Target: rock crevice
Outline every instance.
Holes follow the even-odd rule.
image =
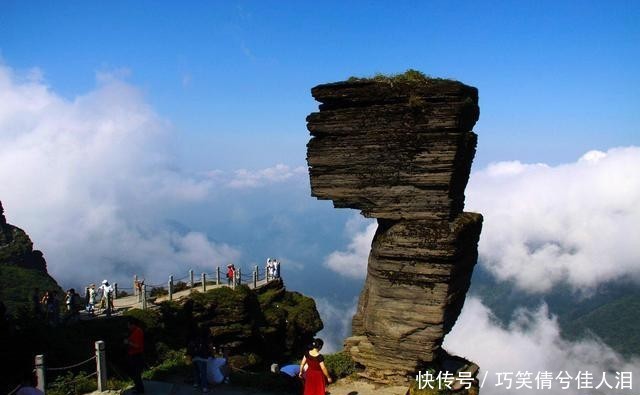
[[[437,359],[444,336],[453,326],[461,310],[477,258],[477,245],[482,223],[482,215],[464,212],[464,194],[478,138],[472,129],[479,116],[477,89],[455,81],[423,78],[417,81],[359,80],[320,85],[312,89],[312,96],[320,103],[320,111],[307,116],[308,128],[312,136],[307,151],[312,195],[320,199],[332,200],[335,207],[359,209],[365,217],[378,218],[378,228],[372,243],[366,279],[352,324],[353,335],[345,341],[345,346],[355,360],[365,367],[363,375],[377,381],[401,381]]]

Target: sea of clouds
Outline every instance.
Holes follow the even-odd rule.
[[[484,214],[484,223],[479,245],[480,263],[499,280],[511,280],[516,287],[528,293],[543,294],[558,286],[568,286],[578,294],[587,296],[599,285],[621,279],[636,281],[640,279],[640,198],[640,147],[621,147],[608,150],[587,152],[575,162],[553,166],[542,164],[524,164],[516,161],[495,163],[472,174],[467,189],[467,210]],[[507,326],[503,326],[478,297],[469,297],[452,332],[445,339],[444,347],[451,352],[477,362],[488,375],[482,393],[499,394],[527,392],[527,388],[516,389],[515,376],[518,371],[533,374],[548,371],[555,375],[568,370],[574,377],[579,370],[594,374],[594,387],[600,383],[603,372],[608,372],[607,380],[611,384],[616,372],[633,372],[636,378],[640,375],[640,360],[624,358],[595,337],[573,342],[563,339],[557,321],[544,304],[534,311],[519,309]],[[328,254],[323,264],[337,273],[356,278],[365,278],[369,249],[378,224],[355,215],[344,225],[349,241],[344,249]],[[513,387],[498,386],[496,373],[511,373]],[[579,390],[576,381],[566,390],[556,389],[545,393],[582,394],[586,389]],[[349,334],[351,322],[347,322],[341,332],[344,337]],[[600,387],[601,392],[594,390],[588,393],[607,393],[608,388]],[[634,393],[615,389],[616,393]]]
[[[44,251],[51,274],[62,283],[76,285],[99,281],[104,278],[128,281],[133,273],[150,273],[152,281],[165,281],[168,274],[186,272],[185,267],[211,272],[212,262],[235,262],[242,252],[228,243],[211,240],[203,231],[182,231],[166,224],[169,214],[187,211],[189,206],[220,195],[220,191],[253,188],[285,181],[300,174],[302,170],[281,164],[258,170],[239,169],[233,172],[211,171],[200,174],[187,174],[181,171],[173,159],[170,136],[177,132],[151,108],[140,90],[114,75],[98,74],[96,89],[71,99],[65,98],[50,89],[37,69],[19,73],[0,63],[0,156],[0,199],[4,205],[8,221],[27,230],[37,249]],[[146,269],[153,265],[152,274]]]
[[[242,200],[240,191],[255,190],[277,184],[283,188],[306,183],[306,168],[276,164],[268,169],[184,173],[175,162],[170,141],[175,131],[170,123],[152,109],[139,89],[111,74],[98,75],[96,88],[78,97],[66,98],[53,91],[37,69],[20,73],[0,63],[0,195],[9,221],[27,230],[38,249],[44,250],[51,274],[63,283],[86,283],[143,271],[153,263],[153,273],[173,273],[181,267],[205,270],[211,261],[224,262],[243,258],[241,249],[223,240],[213,240],[205,231],[181,230],[166,224],[166,218],[188,211],[190,206],[221,197]],[[473,172],[467,190],[467,210],[481,212],[485,219],[479,247],[481,264],[499,280],[509,280],[526,292],[542,294],[559,285],[587,294],[600,284],[620,278],[640,280],[640,176],[640,147],[620,147],[602,151],[590,151],[572,163],[554,165],[501,162]],[[631,370],[640,375],[639,361],[624,359],[595,338],[572,343],[562,339],[556,320],[542,305],[537,311],[520,311],[506,327],[499,324],[478,298],[469,298],[458,322],[446,341],[447,349],[473,359],[491,373],[504,369],[525,371],[587,369],[597,373],[612,370]],[[367,258],[377,223],[354,214],[345,225],[345,247],[326,254],[323,267],[326,272],[361,283],[366,273]],[[328,349],[339,350],[342,338],[347,337],[356,300],[336,300],[335,295],[317,295],[318,307],[325,322]],[[503,393],[499,387],[490,387],[482,393]],[[294,265],[300,272],[306,263],[299,262]]]

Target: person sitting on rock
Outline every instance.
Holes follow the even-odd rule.
[[[229,374],[230,372],[228,358],[228,353],[224,347],[220,350],[222,355],[215,355],[216,353],[214,350],[214,357],[208,358],[206,369],[208,382],[214,384],[229,383]]]

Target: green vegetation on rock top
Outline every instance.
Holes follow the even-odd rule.
[[[373,81],[377,82],[386,83],[390,85],[401,83],[401,84],[424,85],[430,84],[436,82],[452,81],[452,80],[427,76],[421,72],[413,69],[409,69],[403,73],[387,75],[379,73],[376,74],[372,77],[365,77],[361,78],[352,76],[346,81],[351,82],[369,82]]]

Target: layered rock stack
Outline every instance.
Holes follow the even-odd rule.
[[[407,376],[437,361],[443,339],[453,326],[461,310],[477,258],[477,244],[481,229],[482,215],[463,212],[464,194],[478,137],[471,131],[479,115],[477,89],[455,81],[403,75],[395,78],[353,80],[317,86],[311,90],[313,97],[320,102],[319,111],[308,116],[308,128],[312,136],[307,153],[312,193],[316,198],[333,200],[334,206],[361,209],[363,216],[377,218],[378,226],[369,256],[367,277],[352,324],[353,335],[345,341],[345,347],[356,361],[365,367],[363,375],[379,382],[403,382]]]

